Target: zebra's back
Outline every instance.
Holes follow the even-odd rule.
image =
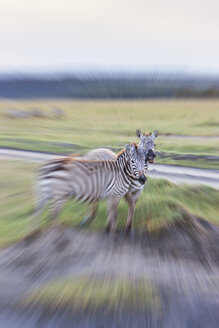
[[[86,154],[84,158],[91,160],[116,160],[116,154],[112,151],[106,148],[98,148],[90,151]]]
[[[108,197],[110,193],[113,193],[117,187],[115,182],[118,182],[122,177],[117,161],[97,161],[99,160],[91,161],[82,159],[80,160],[73,158],[64,158],[62,159],[56,160],[46,163],[40,168],[38,177],[41,193],[45,195],[44,197],[58,199],[65,196],[66,198],[73,197],[77,200],[91,202],[100,200]],[[126,184],[123,188],[122,193],[126,193],[130,185]]]

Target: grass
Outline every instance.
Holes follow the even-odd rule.
[[[134,228],[144,230],[156,231],[178,220],[183,219],[185,213],[188,211],[196,216],[204,218],[213,223],[218,224],[219,196],[219,192],[212,188],[204,186],[174,185],[166,180],[161,180],[148,178],[148,181],[140,198],[137,204],[134,220]],[[34,207],[34,193],[33,193],[35,170],[39,165],[28,162],[9,160],[1,160],[0,165],[0,205],[1,209],[0,222],[0,247],[5,246],[22,238],[26,235],[29,218]],[[60,222],[70,226],[76,225],[81,221],[88,211],[88,205],[69,200],[66,204],[60,216]],[[100,203],[97,217],[90,227],[91,230],[104,229],[106,218],[106,201]],[[118,218],[118,229],[123,229],[127,216],[127,205],[123,199],[119,205]],[[48,223],[48,211],[46,211],[40,218],[42,227],[46,227]]]
[[[94,310],[103,309],[110,310],[123,309],[130,310],[136,307],[147,308],[152,306],[158,305],[158,298],[152,290],[152,289],[145,279],[140,280],[127,278],[100,279],[89,277],[84,277],[72,280],[63,280],[53,281],[43,286],[38,288],[25,297],[23,304],[27,306],[42,306],[50,310],[55,311],[62,310],[67,308],[76,313],[85,311],[89,309]]]
[[[160,135],[156,142],[158,151],[169,152],[170,156],[164,159],[160,158],[157,162],[164,163],[177,164],[210,168],[216,168],[217,162],[208,160],[199,159],[195,161],[189,160],[174,160],[170,154],[187,154],[219,156],[219,139],[210,139],[200,140],[192,139],[166,138],[164,134],[175,134],[197,136],[218,136],[219,121],[218,116],[218,108],[219,102],[215,100],[177,101],[94,101],[34,100],[32,101],[0,101],[0,117],[1,123],[0,146],[13,147],[20,149],[67,153],[72,152],[84,153],[86,150],[102,146],[119,149],[125,144],[132,141],[137,141],[134,131],[138,128],[147,131],[159,130]],[[50,117],[13,119],[4,114],[11,108],[16,108],[30,111],[32,107],[40,109],[48,114],[54,106],[62,107],[66,116],[58,120]]]

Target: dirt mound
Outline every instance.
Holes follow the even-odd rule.
[[[84,229],[65,229],[55,228],[43,232],[31,240],[28,244],[24,241],[15,244],[0,252],[0,326],[9,327],[73,327],[135,327],[135,325],[145,327],[207,327],[217,327],[218,323],[219,282],[218,277],[218,244],[219,238],[218,229],[205,221],[192,217],[188,212],[182,220],[166,227],[155,233],[135,233],[134,238],[123,238],[119,231],[113,240],[101,232],[90,232]],[[81,315],[71,315],[64,310],[60,313],[53,311],[49,313],[42,308],[31,307],[23,310],[18,304],[33,291],[46,285],[50,286],[55,281],[63,282],[82,277],[88,274],[97,279],[127,279],[146,279],[149,285],[157,291],[162,313],[158,315],[154,306],[147,315],[138,309],[133,312],[117,310],[109,313],[105,317],[100,311],[85,312]],[[53,297],[58,299],[60,295],[54,293]]]
[[[179,205],[178,211],[181,215],[181,219],[177,220],[172,223],[168,222],[168,224],[157,231],[151,232],[146,234],[142,234],[141,238],[143,246],[159,253],[159,256],[167,257],[168,256],[173,257],[176,259],[186,259],[200,262],[204,265],[210,265],[213,263],[219,266],[219,228],[206,221],[201,218],[197,218],[192,215],[182,207]]]

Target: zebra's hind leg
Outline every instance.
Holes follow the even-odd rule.
[[[60,198],[57,199],[57,198],[53,200],[53,203],[51,205],[51,210],[50,221],[50,225],[54,226],[58,225],[58,221],[59,215],[61,211],[66,200],[64,197],[60,197]]]
[[[98,207],[98,202],[95,202],[91,204],[91,210],[90,214],[83,219],[80,223],[80,226],[88,225],[92,223],[96,216],[97,211]]]
[[[25,238],[26,243],[28,243],[28,244],[33,240],[34,240],[37,235],[41,232],[40,225],[40,216],[42,213],[48,201],[48,199],[40,199],[37,203],[35,208],[29,220],[27,230],[27,234]]]
[[[61,211],[66,200],[66,199],[67,198],[64,197],[54,200],[52,208],[52,212],[50,217],[51,225],[54,229],[55,230],[55,234],[58,234],[54,241],[55,245],[57,250],[60,251],[64,250],[70,240],[65,233],[65,231],[58,226],[58,223],[59,215]]]

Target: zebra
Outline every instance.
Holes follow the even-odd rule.
[[[143,150],[145,156],[145,160],[150,163],[153,163],[154,159],[155,157],[156,159],[156,154],[154,140],[157,138],[158,134],[158,130],[156,130],[152,133],[142,133],[141,130],[136,130],[136,135],[140,140],[139,144],[138,145],[138,149],[142,149],[142,152]],[[84,156],[84,158],[92,160],[116,160],[117,154],[110,150],[111,149],[103,148],[98,148],[90,151]]]
[[[155,144],[154,141],[156,139],[158,135],[158,130],[156,130],[152,133],[142,133],[141,130],[136,130],[136,134],[139,139],[140,139],[139,148],[142,149],[145,155],[145,160],[150,163],[153,163],[155,158],[156,158]]]
[[[124,197],[129,191],[131,186],[140,186],[144,185],[146,181],[145,168],[145,159],[143,151],[135,144],[129,144],[117,156],[117,160],[93,160],[81,159],[73,157],[67,157],[53,160],[41,166],[38,171],[38,192],[39,198],[33,215],[31,219],[32,226],[35,225],[36,217],[40,215],[46,204],[52,201],[52,219],[56,221],[67,199],[72,198],[86,203],[94,204],[103,199],[108,199],[108,216],[106,226],[106,232],[113,232],[115,228],[118,207],[120,199]]]
[[[142,133],[141,130],[136,130],[136,135],[140,140],[138,145],[138,149],[143,151],[145,158],[145,172],[148,168],[148,162],[152,164],[156,156],[154,140],[158,137],[158,130],[156,130],[152,133]],[[128,233],[131,231],[132,222],[136,205],[137,202],[140,196],[142,191],[143,191],[144,185],[138,185],[134,184],[130,186],[128,193],[125,195],[125,199],[128,203],[129,208],[125,231]],[[104,148],[98,148],[92,150],[88,152],[85,158],[91,160],[116,160],[117,156],[114,152],[108,149]],[[98,202],[91,204],[90,213],[82,220],[81,225],[90,224],[95,218],[98,207]]]

